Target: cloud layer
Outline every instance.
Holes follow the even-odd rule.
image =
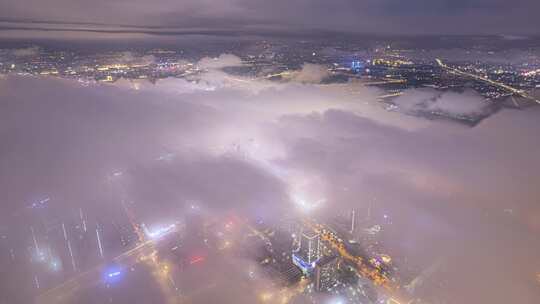
[[[354,83],[323,85],[301,79],[280,83],[229,76],[220,68],[240,64],[235,57],[224,55],[217,59],[203,59],[199,64],[208,70],[195,79],[174,79],[138,85],[126,81],[82,87],[73,81],[50,78],[10,77],[0,80],[0,191],[2,195],[2,218],[6,221],[29,201],[42,194],[50,195],[57,206],[81,205],[90,209],[113,203],[108,193],[108,178],[115,172],[124,172],[123,187],[147,219],[171,216],[194,201],[215,212],[237,212],[275,220],[285,212],[333,215],[353,207],[361,210],[374,200],[375,216],[387,215],[390,219],[382,236],[387,250],[394,256],[406,257],[412,265],[427,266],[442,256],[447,260],[447,270],[438,278],[446,284],[442,291],[428,284],[421,293],[441,296],[454,303],[536,303],[539,295],[534,273],[540,271],[538,234],[540,230],[539,188],[540,166],[536,158],[540,153],[538,109],[500,111],[473,128],[450,122],[388,112],[376,101],[377,91],[356,87]],[[452,113],[475,113],[482,108],[482,100],[473,94],[437,93],[430,91],[410,91],[399,104],[415,109],[417,102],[434,95],[439,96],[427,107]]]

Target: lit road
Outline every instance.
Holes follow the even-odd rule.
[[[104,265],[99,265],[84,272],[80,273],[61,284],[53,288],[48,290],[37,297],[36,303],[51,304],[70,302],[72,296],[74,295],[83,288],[88,288],[100,284],[103,280],[103,272]],[[129,268],[140,262],[140,258],[151,254],[154,246],[153,241],[147,241],[124,253],[114,258],[112,262],[122,265],[122,267]]]
[[[372,81],[364,82],[363,85],[366,86],[374,86],[392,84],[403,84],[407,82],[407,80],[403,79],[384,79],[386,80],[376,81]]]
[[[249,84],[254,81],[265,80],[271,79],[276,77],[291,78],[298,72],[285,71],[279,73],[271,74],[251,79],[244,79],[236,77],[226,76],[224,78],[230,81],[244,84]],[[362,86],[376,86],[394,84],[403,84],[408,81],[404,79],[384,79],[386,80],[361,82]],[[381,95],[377,97],[378,100],[382,100],[394,98],[403,95],[402,91],[394,93],[386,94]],[[331,72],[335,72],[337,70],[327,69]],[[360,93],[360,91],[355,91],[352,93]]]
[[[306,220],[306,224],[309,226],[315,231],[321,235],[321,239],[328,244],[335,250],[337,251],[342,258],[354,264],[359,275],[370,280],[376,287],[383,287],[381,291],[390,296],[387,304],[407,304],[412,302],[408,300],[403,300],[407,296],[401,295],[400,286],[393,284],[387,276],[383,274],[381,269],[373,266],[366,262],[364,258],[351,254],[345,247],[342,241],[328,229],[323,225]]]
[[[321,235],[321,239],[328,244],[335,250],[346,260],[355,264],[360,275],[369,279],[377,286],[383,286],[389,289],[392,288],[389,280],[379,269],[372,266],[365,262],[365,260],[361,257],[355,256],[348,252],[343,243],[339,241],[337,237],[327,229],[323,225],[310,223],[310,225],[315,231]]]
[[[488,78],[466,72],[460,70],[455,68],[450,67],[443,63],[441,59],[436,59],[437,64],[444,69],[454,74],[463,76],[487,83],[496,87],[498,87],[516,95],[535,102],[540,104],[540,100],[537,99],[532,96],[521,90],[516,89],[503,83],[492,80]]]
[[[149,266],[153,277],[153,281],[157,283],[160,289],[160,293],[164,298],[164,304],[183,303],[192,303],[199,296],[208,290],[216,288],[216,283],[210,282],[196,289],[188,291],[183,291],[181,295],[176,288],[176,283],[172,280],[171,273],[172,267],[165,261],[161,261],[157,257],[156,247],[160,244],[160,241],[166,239],[164,235],[155,239],[149,239],[145,234],[141,234],[142,243],[110,260],[112,264],[120,266],[123,272],[129,272],[133,266],[144,263],[144,265]],[[55,287],[48,290],[41,294],[36,298],[35,303],[40,304],[50,304],[75,303],[78,295],[85,290],[91,289],[104,283],[104,271],[106,265],[101,264],[74,276],[70,279]],[[274,300],[279,299],[279,304],[286,304],[297,295],[303,292],[306,286],[306,281],[304,280],[295,286],[283,289],[273,292]],[[270,242],[264,234],[244,221],[239,220],[240,224],[244,224],[248,229],[252,233],[266,242]],[[126,207],[126,211],[134,225],[134,215]],[[264,297],[258,300],[262,302],[266,302]],[[135,229],[140,232],[141,229]]]
[[[122,268],[128,269],[139,263],[144,262],[152,268],[154,274],[158,274],[156,280],[162,290],[164,295],[171,295],[170,289],[168,272],[163,273],[164,266],[156,258],[156,252],[155,245],[169,233],[175,231],[171,230],[155,239],[149,238],[144,234],[135,219],[134,213],[127,206],[123,200],[122,205],[138,238],[139,244],[135,247],[113,258],[110,263],[121,265]],[[89,288],[97,285],[103,282],[103,270],[105,265],[102,264],[78,274],[61,284],[39,295],[36,300],[37,304],[60,303],[70,303],[71,297],[82,289]]]

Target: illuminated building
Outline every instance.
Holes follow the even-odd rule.
[[[357,73],[362,71],[361,70],[365,67],[364,66],[362,62],[358,60],[355,60],[351,62],[351,70]]]
[[[332,289],[336,285],[338,281],[338,260],[337,256],[325,256],[319,260],[316,264],[314,271],[314,278],[315,290],[320,291],[328,291]]]
[[[355,232],[356,220],[356,214],[355,209],[352,209],[351,211],[350,228],[350,232],[353,233]]]
[[[301,233],[299,237],[299,247],[293,251],[292,259],[294,264],[298,266],[305,273],[309,273],[315,266],[315,264],[321,255],[321,246],[320,235],[316,232],[312,230],[308,230]]]
[[[312,264],[310,264],[305,261],[295,253],[294,254],[293,252],[292,257],[293,264],[300,268],[304,274],[306,274],[310,273],[313,269],[315,265],[314,263]]]

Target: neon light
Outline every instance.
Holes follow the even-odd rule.
[[[297,266],[305,273],[307,273],[314,269],[314,263],[316,266],[316,261],[311,264],[310,264],[306,262],[301,258],[295,254],[293,252],[292,257],[293,263]]]
[[[110,278],[112,278],[120,275],[122,273],[119,271],[114,271],[116,272],[109,273],[108,276]]]
[[[113,284],[118,282],[122,279],[123,275],[123,270],[117,266],[115,265],[108,268],[107,268],[103,274],[103,280],[108,284]]]
[[[199,257],[194,257],[190,262],[190,264],[195,264],[201,262],[205,260],[205,258],[201,256],[197,256]]]

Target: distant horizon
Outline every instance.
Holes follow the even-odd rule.
[[[444,32],[446,31],[416,32],[367,31],[359,30],[355,31],[348,29],[327,29],[315,27],[274,27],[252,26],[221,28],[185,26],[143,25],[116,23],[80,22],[72,22],[53,20],[16,20],[3,17],[0,21],[0,32],[17,30],[24,31],[47,32],[81,32],[112,34],[130,34],[173,35],[194,35],[198,34],[205,35],[268,35],[299,36],[318,37],[326,35],[335,34],[350,36],[407,37],[503,37],[507,36],[511,39],[523,39],[540,38],[540,30],[537,32],[508,32],[504,33],[478,32]],[[45,25],[41,27],[35,25]]]

